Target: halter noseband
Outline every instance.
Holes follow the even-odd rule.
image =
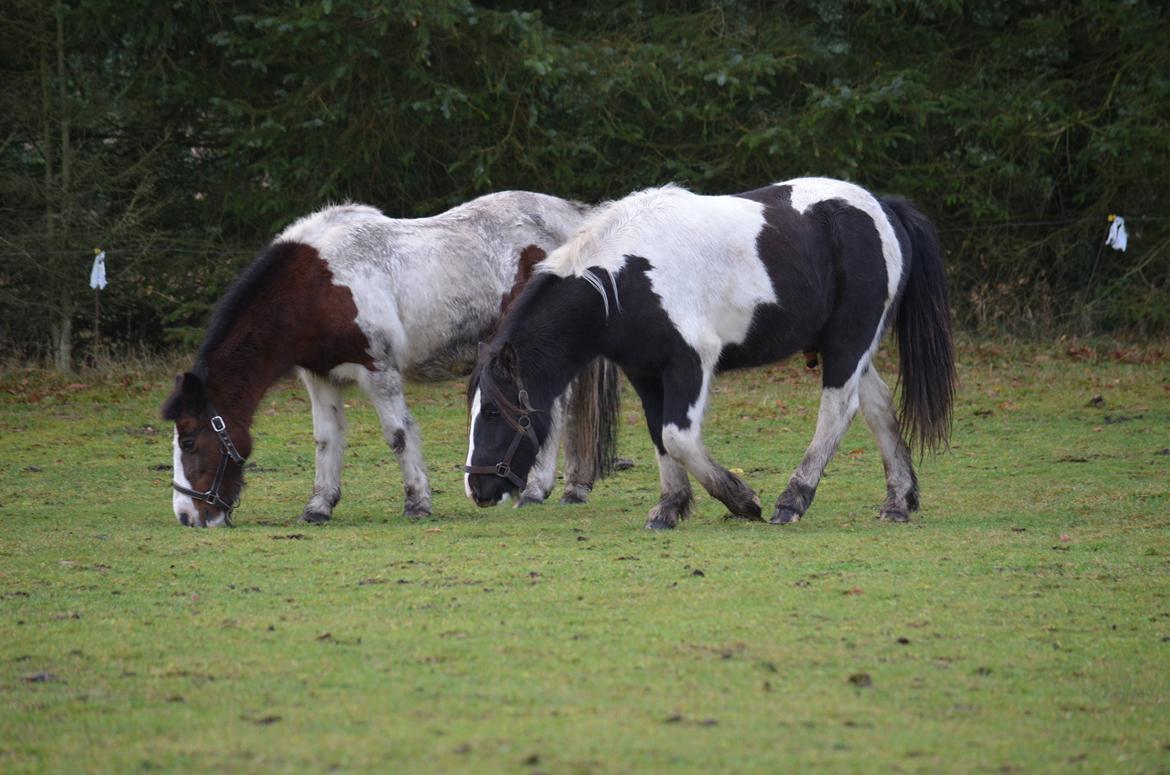
[[[172,481],[173,489],[196,500],[202,501],[218,508],[223,512],[225,524],[232,527],[230,515],[239,502],[238,497],[234,503],[229,503],[222,499],[219,492],[229,459],[243,467],[244,457],[239,453],[227,432],[225,420],[218,414],[214,414],[210,419],[211,426],[220,440],[221,456],[213,482],[209,490],[202,492],[191,490]]]
[[[518,415],[514,425],[516,432],[503,458],[499,463],[489,466],[477,466],[463,465],[463,471],[468,474],[492,474],[509,480],[522,491],[526,485],[526,481],[521,479],[511,468],[511,461],[520,444],[521,438],[528,438],[539,452],[540,446],[532,429],[530,413],[535,411],[529,404],[527,390],[520,389],[518,396],[520,404],[524,411]]]

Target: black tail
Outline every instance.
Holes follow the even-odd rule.
[[[598,358],[575,379],[568,414],[568,421],[566,441],[566,480],[589,485],[611,472],[616,455],[618,424],[620,405],[620,372],[616,365],[603,358]]]
[[[909,202],[898,198],[888,198],[881,201],[900,221],[910,237],[909,272],[896,314],[895,323],[900,353],[900,369],[901,401],[899,421],[902,434],[920,452],[945,448],[948,444],[956,380],[949,305],[945,274],[937,235],[930,221]]]

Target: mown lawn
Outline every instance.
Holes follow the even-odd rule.
[[[907,526],[874,521],[884,490],[880,460],[864,423],[856,421],[804,522],[788,528],[724,521],[720,504],[701,494],[696,516],[670,535],[641,529],[657,490],[657,471],[636,403],[626,400],[621,452],[637,464],[599,485],[589,506],[478,510],[464,498],[458,466],[466,452],[462,383],[411,387],[410,402],[421,424],[436,494],[435,518],[411,523],[401,517],[401,479],[367,402],[352,395],[344,500],[331,524],[320,529],[295,522],[311,486],[313,447],[307,402],[297,383],[283,382],[264,403],[247,491],[234,530],[202,531],[179,528],[170,510],[170,431],[156,416],[171,379],[164,369],[125,369],[63,381],[32,370],[0,373],[0,772],[267,771],[503,771],[507,772],[788,771],[1170,771],[1170,361],[1155,348],[967,346],[961,352],[961,383],[951,451],[920,466],[924,510]],[[713,454],[773,501],[812,434],[818,382],[796,362],[720,380],[706,436]]]

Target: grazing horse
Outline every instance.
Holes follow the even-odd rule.
[[[471,422],[467,489],[477,504],[493,504],[517,485],[484,470],[508,451],[510,468],[521,476],[548,427],[550,404],[579,369],[601,355],[621,366],[641,400],[659,462],[661,497],[648,516],[647,528],[671,528],[688,515],[693,501],[688,472],[736,516],[761,519],[760,499],[748,485],[711,459],[701,440],[701,428],[715,371],[764,365],[800,352],[819,353],[824,362],[822,399],[813,440],[771,513],[774,525],[796,522],[806,513],[825,468],[859,406],[877,438],[885,466],[887,496],[878,516],[904,522],[920,501],[907,438],[921,448],[936,449],[948,440],[955,379],[947,293],[937,237],[929,221],[904,199],[876,197],[854,184],[823,178],[801,178],[730,196],[700,196],[673,185],[641,191],[593,211],[571,240],[544,260],[480,357],[468,388]],[[872,360],[885,330],[892,325],[898,334],[902,391],[900,418]]]
[[[180,376],[162,411],[174,424],[173,508],[178,521],[189,526],[227,525],[242,488],[243,464],[253,448],[249,428],[263,394],[278,378],[295,368],[310,393],[316,450],[315,487],[300,519],[313,523],[326,522],[340,499],[345,430],[343,386],[354,381],[370,398],[402,473],[407,517],[430,515],[433,500],[417,428],[404,400],[403,380],[444,378],[469,372],[475,360],[478,342],[492,331],[510,292],[515,293],[533,263],[567,239],[583,219],[585,206],[537,193],[503,192],[482,197],[434,217],[393,220],[372,207],[350,204],[325,208],[291,224],[256,258],[222,299],[191,370]],[[596,424],[609,422],[616,410],[616,369],[611,379],[594,376],[589,387],[558,398],[569,413],[565,501],[581,502],[612,452],[612,431]],[[557,420],[547,452],[526,481],[521,502],[540,502],[552,492],[561,422]],[[587,419],[575,423],[574,411]]]

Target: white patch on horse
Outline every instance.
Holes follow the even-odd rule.
[[[757,253],[756,241],[765,224],[763,204],[740,197],[697,195],[676,185],[641,191],[597,210],[581,227],[570,242],[554,251],[537,269],[563,276],[583,276],[589,268],[603,269],[616,276],[624,269],[627,255],[638,255],[652,264],[648,274],[652,289],[660,297],[664,310],[685,341],[713,363],[724,346],[745,341],[758,305],[778,302],[765,265]]]
[[[188,490],[194,490],[186,476],[182,461],[182,453],[179,443],[179,435],[176,427],[173,437],[173,483]],[[199,511],[191,497],[182,493],[177,490],[173,490],[173,508],[176,519],[181,522],[180,515],[186,512],[190,522],[194,522],[198,515]]]
[[[824,201],[839,200],[869,215],[874,224],[879,236],[886,265],[887,283],[887,305],[896,296],[903,270],[903,258],[900,245],[891,223],[880,203],[872,194],[858,186],[844,181],[825,178],[799,178],[776,184],[791,187],[791,204],[794,210],[804,215],[813,205]]]
[[[453,339],[468,338],[470,347],[498,316],[500,298],[512,287],[521,250],[535,244],[547,253],[566,240],[583,219],[577,204],[549,196],[528,192],[509,191],[484,196],[436,216],[413,219],[390,219],[372,207],[352,205],[333,206],[295,222],[276,239],[280,241],[298,241],[315,248],[333,274],[333,283],[350,288],[358,313],[356,322],[370,343],[370,354],[379,368],[392,366],[405,373],[450,349]]]
[[[357,382],[360,378],[361,373],[366,370],[361,364],[353,363],[345,363],[334,367],[329,373],[329,379],[338,383],[342,383]]]
[[[474,440],[475,430],[475,426],[480,414],[481,406],[481,391],[477,388],[474,394],[471,406],[470,416],[469,445],[466,466],[471,466],[475,448]],[[465,493],[468,498],[473,498],[473,494],[470,486],[470,473],[464,473],[464,483]]]

